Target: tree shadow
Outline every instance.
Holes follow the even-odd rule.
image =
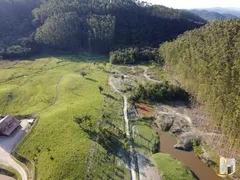
[[[113,96],[110,94],[103,93],[103,95],[107,97],[116,101],[118,100]]]
[[[104,69],[103,71],[106,73],[110,74],[111,72],[107,70]]]
[[[99,82],[97,80],[90,78],[84,78],[87,80],[94,82]]]

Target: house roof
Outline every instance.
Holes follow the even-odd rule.
[[[7,116],[0,120],[0,134],[6,135],[7,136],[11,135],[14,130],[20,125],[20,121],[15,118],[15,117],[8,115]]]

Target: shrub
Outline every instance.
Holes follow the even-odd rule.
[[[27,48],[19,45],[15,45],[17,46],[12,46],[6,49],[2,49],[0,52],[0,56],[2,56],[2,58],[16,58],[25,57],[31,54],[32,50],[31,48]]]
[[[147,47],[143,48],[131,47],[130,48],[120,49],[111,52],[110,55],[110,62],[113,64],[132,64],[147,61],[147,62],[154,61],[156,60],[157,54],[157,50],[152,48]]]
[[[140,101],[138,100],[157,102],[161,101],[174,100],[189,101],[189,94],[185,91],[179,87],[176,87],[172,85],[169,85],[168,82],[164,82],[166,83],[160,84],[150,83],[146,85],[142,85],[140,84],[134,91],[132,99],[135,101]]]

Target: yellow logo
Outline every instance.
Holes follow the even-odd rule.
[[[222,157],[220,155],[219,159],[219,163],[218,174],[216,175],[223,177],[225,177],[230,176],[235,173],[236,169],[236,162],[234,158],[230,158]]]

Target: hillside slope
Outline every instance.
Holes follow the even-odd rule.
[[[0,62],[0,113],[4,115],[7,114],[18,115],[35,114],[40,117],[32,132],[18,146],[17,151],[25,157],[33,161],[36,166],[37,179],[87,179],[87,176],[101,177],[108,180],[107,176],[114,177],[115,180],[122,179],[115,175],[117,170],[120,177],[128,177],[129,174],[124,165],[119,164],[119,158],[113,156],[106,150],[95,142],[95,132],[97,128],[95,125],[102,112],[101,110],[103,102],[111,100],[111,105],[115,109],[110,111],[116,115],[120,114],[115,105],[119,100],[112,96],[114,100],[107,98],[99,92],[98,87],[100,85],[106,90],[106,85],[108,81],[108,73],[109,65],[103,66],[108,57],[84,54],[84,55],[61,56],[38,58],[34,60],[10,61],[5,60]],[[89,115],[92,123],[82,123],[81,126],[74,122],[75,117]],[[122,119],[112,118],[117,122],[123,122]],[[84,78],[81,74],[82,70],[87,73]],[[97,146],[96,152],[92,152],[93,147]],[[87,127],[91,125],[91,131],[87,131]],[[121,104],[122,98],[117,106],[121,108]],[[90,168],[90,160],[94,162]],[[11,97],[7,95],[11,93]]]
[[[198,16],[199,16],[204,19],[208,21],[211,21],[219,19],[225,20],[236,19],[239,17],[229,14],[222,14],[215,12],[204,10],[200,10],[192,9],[194,10],[190,10],[190,11]]]
[[[187,32],[179,37],[174,41],[165,43],[160,47],[160,52],[165,62],[166,68],[174,74],[184,87],[195,97],[197,101],[201,103],[207,112],[211,115],[215,123],[211,126],[220,130],[230,138],[230,139],[235,140],[235,143],[239,143],[240,133],[240,98],[239,94],[240,90],[240,61],[239,57],[240,41],[240,20],[225,21],[227,22],[217,21],[206,25],[202,28]],[[231,148],[235,146],[229,146],[227,148]],[[233,145],[234,141],[230,142]]]
[[[80,51],[84,50],[104,53],[108,53],[110,49],[121,46],[138,45],[147,45],[156,47],[162,42],[176,38],[180,34],[187,30],[197,28],[206,23],[203,19],[189,12],[169,8],[162,6],[151,5],[144,3],[137,2],[133,0],[115,0],[111,1],[107,0],[88,0],[90,1],[81,0],[77,1],[73,0],[66,1],[62,0],[36,1],[38,0],[24,0],[12,1],[6,0],[1,4],[1,11],[0,21],[2,25],[0,29],[2,36],[0,34],[0,56],[6,57],[17,57],[28,54],[33,51],[34,48],[39,50],[42,46],[56,50],[75,51]],[[24,12],[19,16],[19,11]],[[12,26],[7,26],[10,21]],[[7,37],[12,39],[7,42]],[[27,37],[23,40],[21,40],[22,37]],[[10,48],[8,48],[13,45],[18,45]],[[38,48],[34,47],[37,43]]]
[[[205,10],[216,12],[223,14],[231,14],[235,16],[240,17],[240,9],[238,8],[226,8],[216,7],[214,8],[206,8]]]
[[[7,0],[3,0],[1,1],[0,2],[0,25],[1,23],[0,30],[0,51],[5,47],[10,46],[16,44],[20,44],[21,40],[19,41],[20,38],[24,38],[29,37],[32,32],[34,31],[34,27],[32,23],[33,18],[31,13],[32,9],[36,7],[37,5],[37,1],[35,0],[21,0],[13,1]]]

